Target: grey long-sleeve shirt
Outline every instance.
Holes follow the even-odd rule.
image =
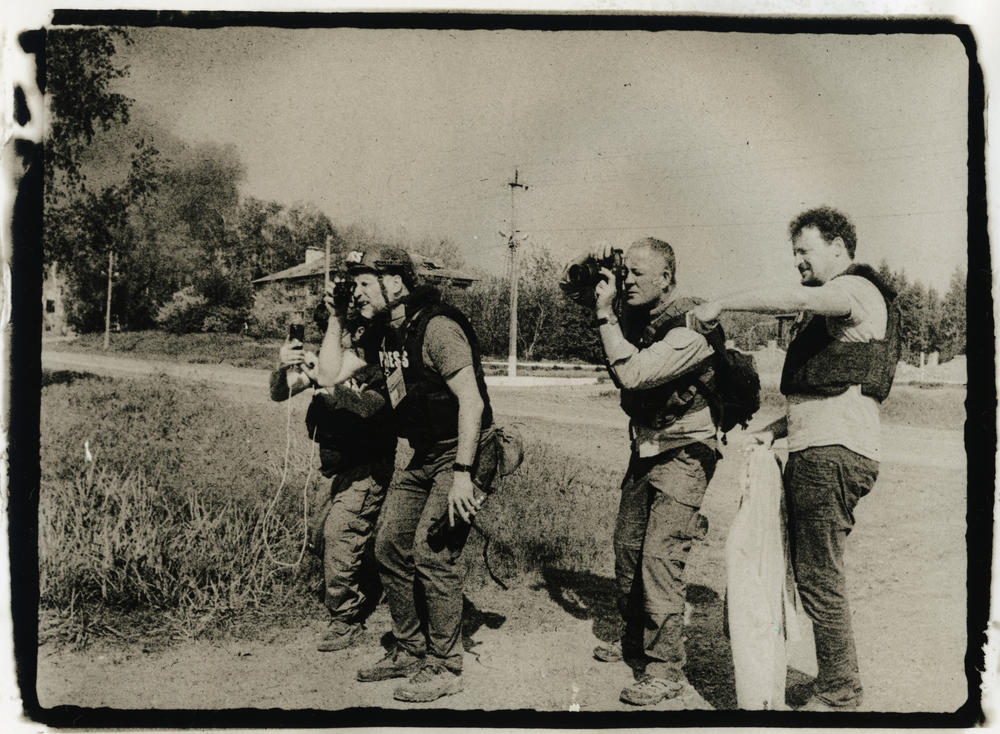
[[[713,356],[715,352],[703,335],[684,327],[672,328],[662,339],[643,349],[637,347],[626,339],[618,324],[605,324],[600,327],[601,340],[612,372],[624,389],[647,389],[666,383],[696,368],[705,360]],[[633,424],[635,438],[633,447],[641,457],[649,457],[688,443],[709,440],[717,433],[708,407],[685,414],[669,426],[659,429]]]

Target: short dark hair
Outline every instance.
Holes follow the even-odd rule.
[[[839,211],[830,207],[824,206],[808,210],[798,215],[789,225],[790,238],[794,241],[805,228],[814,227],[819,231],[824,240],[830,243],[839,236],[844,243],[845,248],[850,258],[854,259],[856,247],[856,229],[846,215]]]
[[[674,252],[670,244],[665,241],[650,237],[646,237],[636,241],[630,245],[630,249],[645,247],[657,253],[663,258],[666,268],[669,268],[671,272],[671,285],[676,285],[676,260]]]

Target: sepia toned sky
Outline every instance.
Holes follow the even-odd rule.
[[[779,33],[309,29],[243,28],[213,29],[133,29],[134,45],[122,51],[131,71],[121,90],[136,100],[136,109],[189,142],[234,143],[248,171],[242,193],[285,203],[312,202],[339,224],[360,223],[395,236],[440,236],[455,239],[467,261],[501,273],[507,248],[498,231],[509,232],[513,171],[528,188],[516,192],[516,225],[529,247],[545,246],[561,261],[598,244],[621,246],[646,235],[668,240],[678,253],[678,279],[685,289],[707,296],[773,283],[797,282],[786,225],[802,209],[826,203],[846,211],[858,225],[858,260],[881,261],[943,291],[956,267],[966,267],[967,56],[959,39],[949,35],[858,35]]]

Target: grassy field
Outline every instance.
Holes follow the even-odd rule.
[[[310,505],[329,485],[310,468],[318,463],[301,422],[305,400],[279,404],[240,403],[220,395],[206,384],[180,382],[164,377],[147,380],[101,378],[62,372],[45,374],[42,395],[41,490],[39,508],[40,591],[43,614],[42,635],[84,644],[93,636],[187,637],[258,624],[263,619],[303,614],[320,588],[321,566],[310,553],[302,554],[304,494]],[[483,529],[494,539],[489,551],[496,573],[511,579],[552,564],[567,568],[586,568],[605,552],[614,502],[588,503],[572,524],[556,511],[562,495],[617,485],[616,472],[597,462],[579,461],[531,435],[523,469],[497,484],[504,500],[490,502],[480,517]],[[481,555],[483,539],[474,533],[465,557],[473,585],[488,579]]]

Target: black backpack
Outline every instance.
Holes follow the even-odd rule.
[[[732,430],[738,425],[745,429],[753,416],[760,409],[760,379],[752,356],[725,346],[724,337],[720,338],[721,334],[711,334],[708,340],[716,353],[714,363],[715,393],[706,390],[710,404],[715,411],[721,429],[724,434]]]

